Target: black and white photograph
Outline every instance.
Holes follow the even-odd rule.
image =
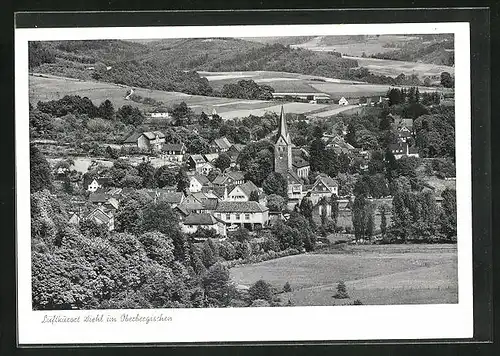
[[[270,31],[198,31],[186,36],[138,35],[132,31],[118,35],[53,38],[27,37],[23,56],[27,68],[21,127],[27,164],[25,202],[29,199],[29,215],[22,224],[28,236],[20,236],[29,262],[28,294],[22,296],[32,307],[24,313],[41,313],[42,322],[67,328],[79,311],[93,311],[98,324],[117,314],[115,322],[141,321],[141,311],[163,310],[159,322],[176,322],[170,311],[202,310],[215,317],[246,309],[256,313],[306,313],[312,306],[363,314],[372,306],[441,306],[444,310],[459,303],[459,288],[467,288],[469,270],[460,285],[458,243],[470,255],[470,171],[470,157],[459,155],[458,136],[469,137],[470,116],[464,110],[459,121],[457,105],[471,99],[460,97],[456,61],[468,64],[468,53],[458,53],[456,32],[413,26],[412,31],[375,27],[363,33],[361,24],[354,32]],[[457,206],[461,206],[463,219],[458,219]],[[460,300],[470,302],[471,294]]]

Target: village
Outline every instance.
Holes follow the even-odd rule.
[[[58,76],[66,57],[38,66],[30,76],[30,136],[33,269],[38,277],[32,298],[39,309],[195,307],[389,304],[425,300],[429,294],[443,303],[456,301],[456,267],[455,123],[453,78],[449,72],[424,76],[402,74],[389,78],[354,67],[355,63],[333,53],[321,55],[274,45],[263,47],[286,58],[294,54],[354,66],[339,79],[285,72],[265,71],[230,72],[180,71],[175,78],[163,77],[161,66],[155,67],[161,77],[155,82],[145,66],[113,61],[105,69],[72,63],[75,78]],[[37,49],[43,61],[47,51],[75,53],[82,49],[91,53],[88,43],[71,45],[59,44]],[[64,282],[71,286],[71,295],[62,299],[53,298],[65,288]],[[414,270],[425,275],[415,283],[407,276]],[[88,265],[93,274],[80,274],[81,261]],[[431,287],[426,284],[438,274],[443,277]],[[304,58],[302,71],[311,71]],[[402,272],[388,283],[385,278]],[[93,44],[108,50],[107,44]],[[55,265],[46,259],[59,259]],[[55,292],[46,294],[48,285]]]
[[[202,154],[190,154],[183,143],[165,143],[165,135],[160,131],[148,131],[129,135],[122,143],[122,147],[136,148],[143,152],[148,152],[173,170],[185,167],[189,183],[185,191],[178,191],[177,185],[146,190],[153,199],[168,202],[173,210],[178,214],[183,232],[193,233],[200,229],[211,229],[224,238],[231,232],[243,227],[253,231],[270,226],[277,219],[286,220],[287,214],[282,211],[273,211],[268,208],[266,195],[262,188],[245,178],[245,172],[239,169],[238,158],[245,145],[232,143],[225,137],[214,139],[210,144],[210,151]],[[279,126],[274,144],[275,148],[274,171],[283,175],[287,181],[287,210],[292,211],[305,197],[313,203],[317,217],[322,215],[322,209],[326,209],[327,216],[331,215],[331,205],[317,205],[323,198],[330,199],[332,195],[337,196],[340,209],[345,209],[354,196],[339,197],[338,184],[334,177],[319,173],[309,185],[302,182],[310,175],[309,153],[306,148],[296,147],[291,141],[283,109],[279,117]],[[81,185],[88,195],[88,201],[94,208],[84,215],[76,206],[85,204],[84,201],[77,202],[69,223],[78,225],[80,221],[89,220],[105,225],[110,232],[114,230],[114,216],[120,207],[120,201],[135,189],[126,187],[122,188],[112,186],[110,176],[98,175],[91,178],[87,176],[80,182],[72,182]],[[408,139],[412,137],[412,129],[413,119],[393,118],[398,135],[397,143],[391,144],[389,148],[396,159],[403,157],[419,157],[416,149],[408,144]],[[344,140],[343,136],[324,134],[322,138],[326,148],[332,149],[339,154],[343,153],[360,157],[369,160],[370,152],[355,148]],[[227,155],[230,159],[229,166],[222,172],[213,164],[220,155]],[[54,173],[61,180],[66,179],[69,167],[59,167]],[[168,118],[168,113],[149,113],[152,118]],[[208,178],[212,172],[217,172],[212,180]],[[214,108],[211,117],[219,116]],[[152,156],[143,156],[142,160],[150,160]],[[366,164],[363,169],[369,169]]]

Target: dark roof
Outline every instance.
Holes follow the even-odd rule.
[[[89,202],[94,203],[106,203],[109,198],[110,197],[106,194],[102,193],[91,193],[89,197]]]
[[[223,201],[219,202],[216,210],[218,212],[235,212],[246,213],[263,212],[268,211],[268,208],[261,205],[257,202],[253,201],[241,202],[235,202]]]
[[[213,216],[209,213],[192,213],[186,217],[183,221],[184,226],[185,225],[214,225],[218,223],[218,220]]]
[[[311,165],[307,161],[300,157],[296,156],[297,157],[293,157],[293,165],[294,167],[299,168],[305,167]]]
[[[257,191],[258,193],[258,187],[251,181],[247,181],[246,183],[238,185],[237,187],[238,187],[249,197],[252,191]],[[233,190],[237,188],[235,186],[235,188]]]
[[[296,173],[290,170],[289,170],[286,178],[287,178],[288,183],[297,183],[301,184],[302,182],[301,180]]]
[[[138,138],[143,134],[141,133],[136,133],[138,132],[134,133],[133,133],[124,140],[123,143],[137,143]]]
[[[210,185],[211,182],[210,181],[206,176],[199,174],[195,174],[191,177],[195,179],[196,179],[199,183],[203,185],[203,186]]]
[[[337,187],[338,185],[336,181],[330,177],[325,175],[319,175],[316,179],[314,186],[320,182],[322,182],[325,186],[330,187]]]
[[[192,202],[187,202],[185,201],[179,205],[178,206],[183,209],[187,211],[200,210],[204,210],[204,206],[198,201]]]
[[[184,144],[174,144],[170,143],[168,144],[164,144],[162,148],[162,151],[175,151],[179,152],[183,150],[186,150],[186,148]]]
[[[214,198],[207,198],[209,199],[204,199],[202,202],[203,207],[207,210],[214,210],[216,209],[218,204],[218,200]]]
[[[405,142],[399,142],[397,143],[389,144],[388,147],[391,151],[397,151],[401,150],[406,151],[406,147],[409,145]]]
[[[99,223],[108,223],[110,220],[112,216],[111,216],[107,214],[100,208],[95,208],[91,213],[86,216],[86,219],[90,220],[91,219]]]
[[[215,186],[211,188],[212,193],[218,197],[221,198],[225,197],[224,196],[224,192],[226,188],[223,186]]]
[[[245,173],[241,171],[230,171],[226,174],[236,181],[244,180],[245,178]]]

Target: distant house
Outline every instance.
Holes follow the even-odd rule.
[[[151,112],[147,115],[153,118],[162,118],[166,119],[170,118],[170,114],[167,112]]]
[[[191,193],[201,192],[203,187],[210,187],[211,183],[209,179],[205,176],[200,174],[195,174],[190,177],[189,188],[188,188]]]
[[[216,186],[223,186],[236,185],[243,184],[245,181],[244,172],[240,171],[228,171],[228,172],[221,174],[216,177],[212,183]]]
[[[74,225],[78,225],[80,222],[80,218],[79,214],[75,212],[76,213],[72,213],[70,219],[68,220],[68,224]]]
[[[205,158],[200,154],[193,154],[189,156],[187,163],[190,169],[192,169],[198,172],[202,165],[207,162]]]
[[[210,146],[213,152],[219,153],[228,151],[232,144],[231,143],[226,137],[222,137],[214,140],[212,142]]]
[[[404,127],[402,127],[397,130],[397,134],[399,141],[403,142],[407,142],[409,138],[413,137],[412,136],[411,132],[408,128]]]
[[[127,147],[137,147],[141,149],[150,150],[161,151],[162,146],[165,142],[165,135],[160,131],[147,131],[149,132],[138,133],[134,133],[128,137],[123,141],[123,145]]]
[[[108,228],[109,232],[114,230],[114,218],[112,214],[110,213],[105,212],[103,208],[101,207],[97,207],[85,217],[86,222],[87,221],[93,221],[98,224],[100,225],[104,225]]]
[[[344,97],[341,97],[339,100],[338,104],[344,106],[349,105],[349,104],[348,100]]]
[[[243,149],[244,149],[245,145],[241,144],[233,144],[228,150],[226,153],[228,154],[231,159],[231,167],[235,167],[237,164],[237,160],[239,156]]]
[[[105,207],[107,209],[113,210],[117,210],[119,206],[118,200],[116,198],[112,197],[107,194],[103,193],[99,193],[95,192],[97,193],[91,193],[89,196],[89,202],[96,205]]]
[[[235,225],[247,228],[251,230],[257,227],[259,228],[268,225],[269,219],[269,209],[255,201],[239,202],[241,201],[223,201],[218,203],[217,207],[214,213],[215,217],[222,220],[227,226]]]
[[[181,192],[160,191],[159,195],[158,196],[158,201],[162,201],[167,203],[173,208],[183,203],[185,197],[183,193]]]
[[[319,175],[316,179],[314,183],[309,191],[308,195],[313,204],[317,204],[320,199],[324,197],[325,198],[330,198],[332,194],[338,195],[338,184],[335,180],[328,176],[324,175]]]
[[[302,199],[303,195],[303,185],[301,180],[297,174],[292,170],[287,172],[287,176],[286,178],[288,183],[287,188],[287,194],[290,202],[291,201],[299,201]]]
[[[291,92],[272,92],[273,99],[283,99],[298,100],[311,102],[318,103],[328,103],[331,101],[331,97],[328,94],[315,92],[316,93],[309,93],[303,92],[305,93]]]
[[[109,186],[111,182],[111,178],[107,177],[99,177],[91,180],[87,180],[87,191],[92,193],[97,191],[99,189],[104,188]]]
[[[250,199],[250,195],[255,191],[260,196],[259,188],[251,181],[247,182],[236,186],[229,192],[227,201],[249,201]]]
[[[396,159],[399,159],[404,156],[411,157],[419,157],[418,151],[415,146],[410,147],[408,143],[408,142],[401,141],[397,143],[389,145],[389,149]]]
[[[185,233],[193,233],[200,229],[208,229],[213,230],[220,235],[224,237],[226,236],[226,225],[219,219],[215,217],[209,213],[192,213],[187,216],[180,222],[181,230]]]
[[[161,154],[162,158],[168,161],[181,163],[183,160],[184,156],[186,153],[186,148],[184,144],[183,143],[179,144],[175,144],[169,143],[171,144],[163,144],[161,151]]]
[[[298,177],[303,178],[307,178],[309,174],[310,170],[310,164],[300,156],[293,156],[292,163],[292,167]]]

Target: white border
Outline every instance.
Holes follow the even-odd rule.
[[[99,343],[120,343],[270,341],[358,340],[469,338],[473,335],[471,168],[470,95],[470,47],[469,22],[457,23],[358,24],[326,25],[226,26],[194,27],[55,28],[15,30],[15,81],[17,215],[18,345],[42,344]],[[457,180],[459,304],[441,305],[357,306],[270,308],[184,309],[140,310],[141,315],[169,315],[173,321],[160,323],[76,324],[41,324],[44,315],[96,315],[97,311],[73,311],[55,312],[31,311],[31,266],[28,101],[28,64],[27,41],[46,40],[106,39],[138,39],[228,37],[248,37],[359,34],[428,34],[433,33],[455,33],[456,133]],[[124,311],[134,316],[138,310],[106,310],[101,312],[119,317]]]

